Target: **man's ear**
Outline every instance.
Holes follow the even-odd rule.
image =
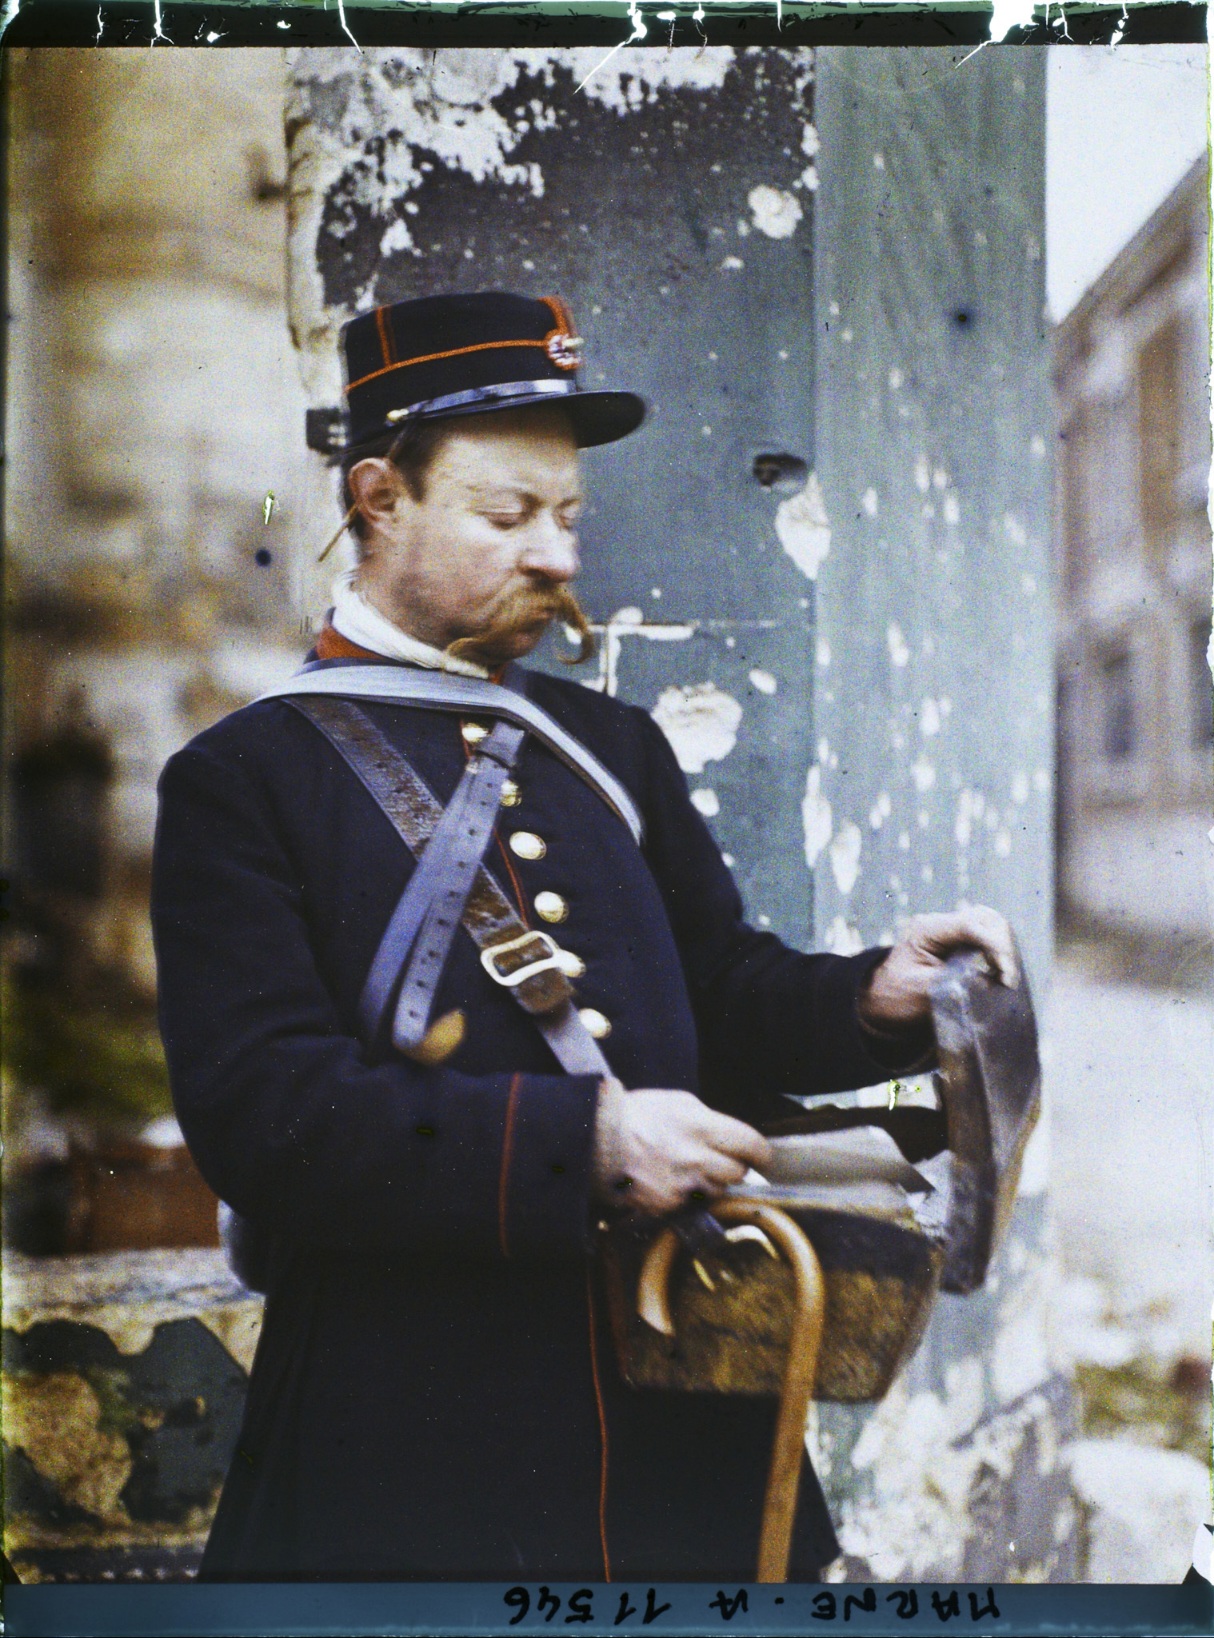
[[[402,478],[394,465],[384,457],[369,457],[355,464],[348,476],[349,487],[355,505],[365,522],[372,527],[387,525],[392,519],[398,502],[406,492]]]

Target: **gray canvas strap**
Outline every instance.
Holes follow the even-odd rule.
[[[481,712],[525,728],[585,781],[629,828],[639,846],[644,838],[642,817],[628,791],[591,751],[523,693],[493,682],[405,665],[370,664],[366,665],[339,665],[302,671],[260,695],[259,700],[313,696],[366,700],[390,704],[409,704],[458,713]]]
[[[572,988],[559,967],[559,954],[550,934],[526,928],[481,861],[485,847],[480,846],[461,922],[481,951],[482,966],[535,1020],[562,1068],[568,1073],[612,1074],[609,1064],[572,1005]],[[346,699],[288,699],[288,703],[314,723],[360,780],[415,857],[426,858],[445,811],[407,761],[365,714]],[[363,995],[359,1022],[371,1020],[379,1031],[400,969],[391,972],[392,950],[384,951],[387,934],[372,965],[373,974],[384,956],[374,996]],[[416,907],[402,913],[405,944]],[[448,928],[435,928],[450,944],[457,916]],[[492,835],[492,819],[483,840]]]

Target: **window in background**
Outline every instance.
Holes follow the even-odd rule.
[[[1182,442],[1182,319],[1178,314],[1154,332],[1143,346],[1138,358],[1141,519],[1148,544],[1165,544],[1181,510]]]
[[[1060,437],[1063,520],[1064,579],[1067,596],[1078,597],[1082,593],[1090,566],[1092,553],[1091,524],[1087,503],[1090,429],[1086,407],[1080,406],[1072,416]]]
[[[1191,741],[1197,751],[1207,751],[1214,743],[1214,682],[1212,678],[1208,651],[1211,633],[1211,625],[1209,619],[1199,619],[1191,625],[1189,633],[1189,653],[1190,697],[1192,706]]]
[[[1133,755],[1135,747],[1135,720],[1133,690],[1132,661],[1128,646],[1105,650],[1099,661],[1100,671],[1101,743],[1105,760],[1121,762],[1129,760]]]

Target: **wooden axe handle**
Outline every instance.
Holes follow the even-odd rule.
[[[794,1277],[794,1315],[787,1362],[781,1392],[761,1525],[757,1580],[760,1584],[786,1581],[801,1474],[807,1416],[815,1380],[825,1314],[825,1284],[819,1261],[805,1233],[788,1214],[776,1207],[743,1200],[722,1200],[713,1204],[713,1214],[722,1224],[751,1224],[761,1229],[789,1261]],[[669,1304],[669,1278],[680,1243],[674,1229],[666,1228],[655,1239],[645,1257],[638,1282],[637,1305],[641,1318],[667,1337],[674,1337],[674,1326]]]

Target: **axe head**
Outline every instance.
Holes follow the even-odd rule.
[[[945,1232],[945,1258],[941,1287],[953,1293],[968,1293],[981,1286],[1005,1232],[1015,1200],[1024,1150],[1040,1111],[1041,1079],[1036,1021],[1023,963],[1017,954],[1021,982],[1012,990],[990,976],[984,959],[975,952],[962,952],[947,960],[932,988],[932,1014],[938,1046],[937,1090],[947,1119],[948,1145],[953,1157],[950,1207]]]

